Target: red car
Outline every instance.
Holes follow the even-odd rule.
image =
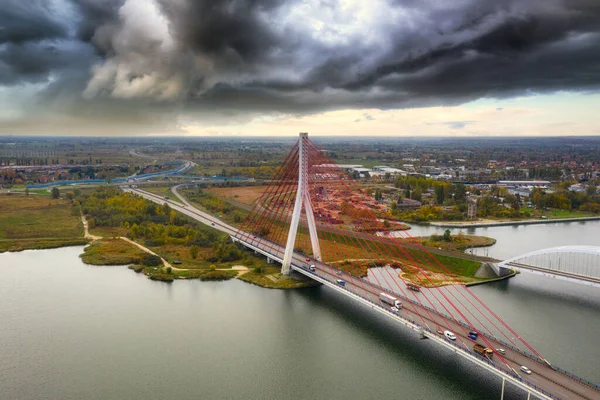
[[[306,260],[306,262],[310,262],[310,258],[307,257]]]

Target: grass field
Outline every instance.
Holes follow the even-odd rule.
[[[208,191],[219,197],[236,201],[243,204],[252,205],[263,194],[267,187],[268,186],[244,186],[240,187],[214,188],[208,189]]]
[[[549,211],[544,211],[542,215],[546,216],[549,219],[577,218],[581,218],[588,217],[597,216],[599,215],[584,211],[577,211],[555,210],[551,210]]]
[[[47,197],[18,195],[8,195],[2,194],[0,198],[0,252],[7,251],[19,251],[27,249],[43,249],[84,244],[88,242],[83,237],[83,227],[78,215],[72,212],[70,203],[65,200],[52,200]]]
[[[129,230],[126,228],[120,227],[97,226],[89,230],[91,234],[104,237],[109,238],[113,237],[126,236]]]
[[[0,239],[61,238],[83,237],[83,227],[78,215],[72,215],[70,202],[63,200],[53,200],[35,196],[13,195],[0,195]]]
[[[138,264],[146,253],[141,250],[137,247],[123,240],[117,239],[103,239],[88,246],[80,256],[84,263],[94,265],[119,265]]]

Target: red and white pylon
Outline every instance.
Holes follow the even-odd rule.
[[[284,274],[289,274],[290,268],[298,227],[303,208],[305,212],[311,242],[313,258],[320,261],[322,260],[315,220],[310,198],[308,181],[309,177],[308,170],[308,133],[300,133],[299,146],[299,153],[298,188],[296,194],[295,203],[289,230],[283,259],[281,272]]]

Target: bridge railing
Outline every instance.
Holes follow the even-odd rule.
[[[498,338],[491,333],[485,333],[484,335],[491,338],[502,345],[502,346],[510,349],[515,352],[522,354],[532,359],[537,360],[538,357]],[[570,378],[599,390],[600,390],[600,385],[594,383],[590,381],[580,377],[561,368],[553,365],[552,368],[566,375]],[[398,295],[405,300],[421,307],[425,308],[430,311],[441,315],[447,318],[454,319],[454,318],[446,314],[414,300],[404,297],[406,296]],[[367,280],[361,277],[358,278],[365,282],[384,291],[389,290],[373,282]],[[472,327],[462,321],[456,321],[456,322],[467,329],[474,330],[474,327]],[[467,351],[480,358],[480,356],[468,350]],[[427,327],[422,328],[430,331]],[[517,374],[516,376],[521,379]]]
[[[475,353],[468,349],[458,345],[456,342],[447,339],[447,338],[438,336],[429,329],[421,326],[414,320],[404,317],[394,312],[395,316],[408,322],[426,331],[432,335],[430,336],[435,336],[445,341],[445,342],[459,350],[487,363],[491,367],[510,376],[514,379],[518,380],[533,389],[552,399],[556,399],[560,400],[560,398],[553,394],[529,381],[525,380],[513,371],[506,368],[501,367],[490,360]],[[339,289],[344,290],[353,295],[359,297],[363,300],[377,307],[385,309],[378,303],[374,302],[367,298],[351,291],[343,286],[339,286]],[[297,266],[305,271],[322,279],[327,279],[317,274],[313,271],[311,271],[303,266]],[[370,284],[382,289],[380,286],[367,281]]]
[[[554,369],[566,375],[570,378],[596,389],[600,391],[600,385],[597,384],[580,377],[557,366],[553,366],[553,370]]]
[[[513,371],[499,366],[491,361],[487,358],[473,352],[467,348],[460,346],[454,342],[449,340],[444,337],[443,340],[460,350],[484,361],[494,368],[522,382],[549,397],[555,399],[559,398],[534,384],[529,381],[525,380]],[[596,384],[569,372],[559,367],[553,366],[554,369],[566,375],[570,378],[599,390],[600,386]],[[490,337],[494,340],[513,351],[517,352],[535,360],[537,357],[497,338],[491,332],[484,335]],[[421,303],[403,296],[399,296],[407,301],[448,318],[455,319]],[[367,298],[351,291],[345,287],[339,285],[339,288],[348,292],[380,308],[384,308],[378,303],[374,302]],[[397,317],[423,329],[435,336],[435,335],[429,328],[422,326],[415,321],[394,313]],[[354,277],[382,291],[389,291],[389,290],[373,282],[369,281],[362,277]],[[315,272],[302,265],[295,265],[310,274],[326,279]],[[470,330],[474,328],[461,321],[456,321],[462,326]]]

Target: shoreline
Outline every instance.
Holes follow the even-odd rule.
[[[574,222],[591,221],[600,220],[600,215],[595,217],[585,217],[571,218],[549,219],[531,220],[509,221],[487,222],[480,222],[482,223],[474,222],[471,223],[467,222],[446,222],[442,221],[438,222],[431,222],[427,225],[443,228],[470,228],[484,227],[507,226],[529,225]]]
[[[488,280],[474,282],[466,283],[465,284],[466,287],[475,286],[484,284],[496,282],[508,279],[513,277],[517,275],[517,274],[518,273],[514,272],[504,276],[495,278],[487,279]]]

